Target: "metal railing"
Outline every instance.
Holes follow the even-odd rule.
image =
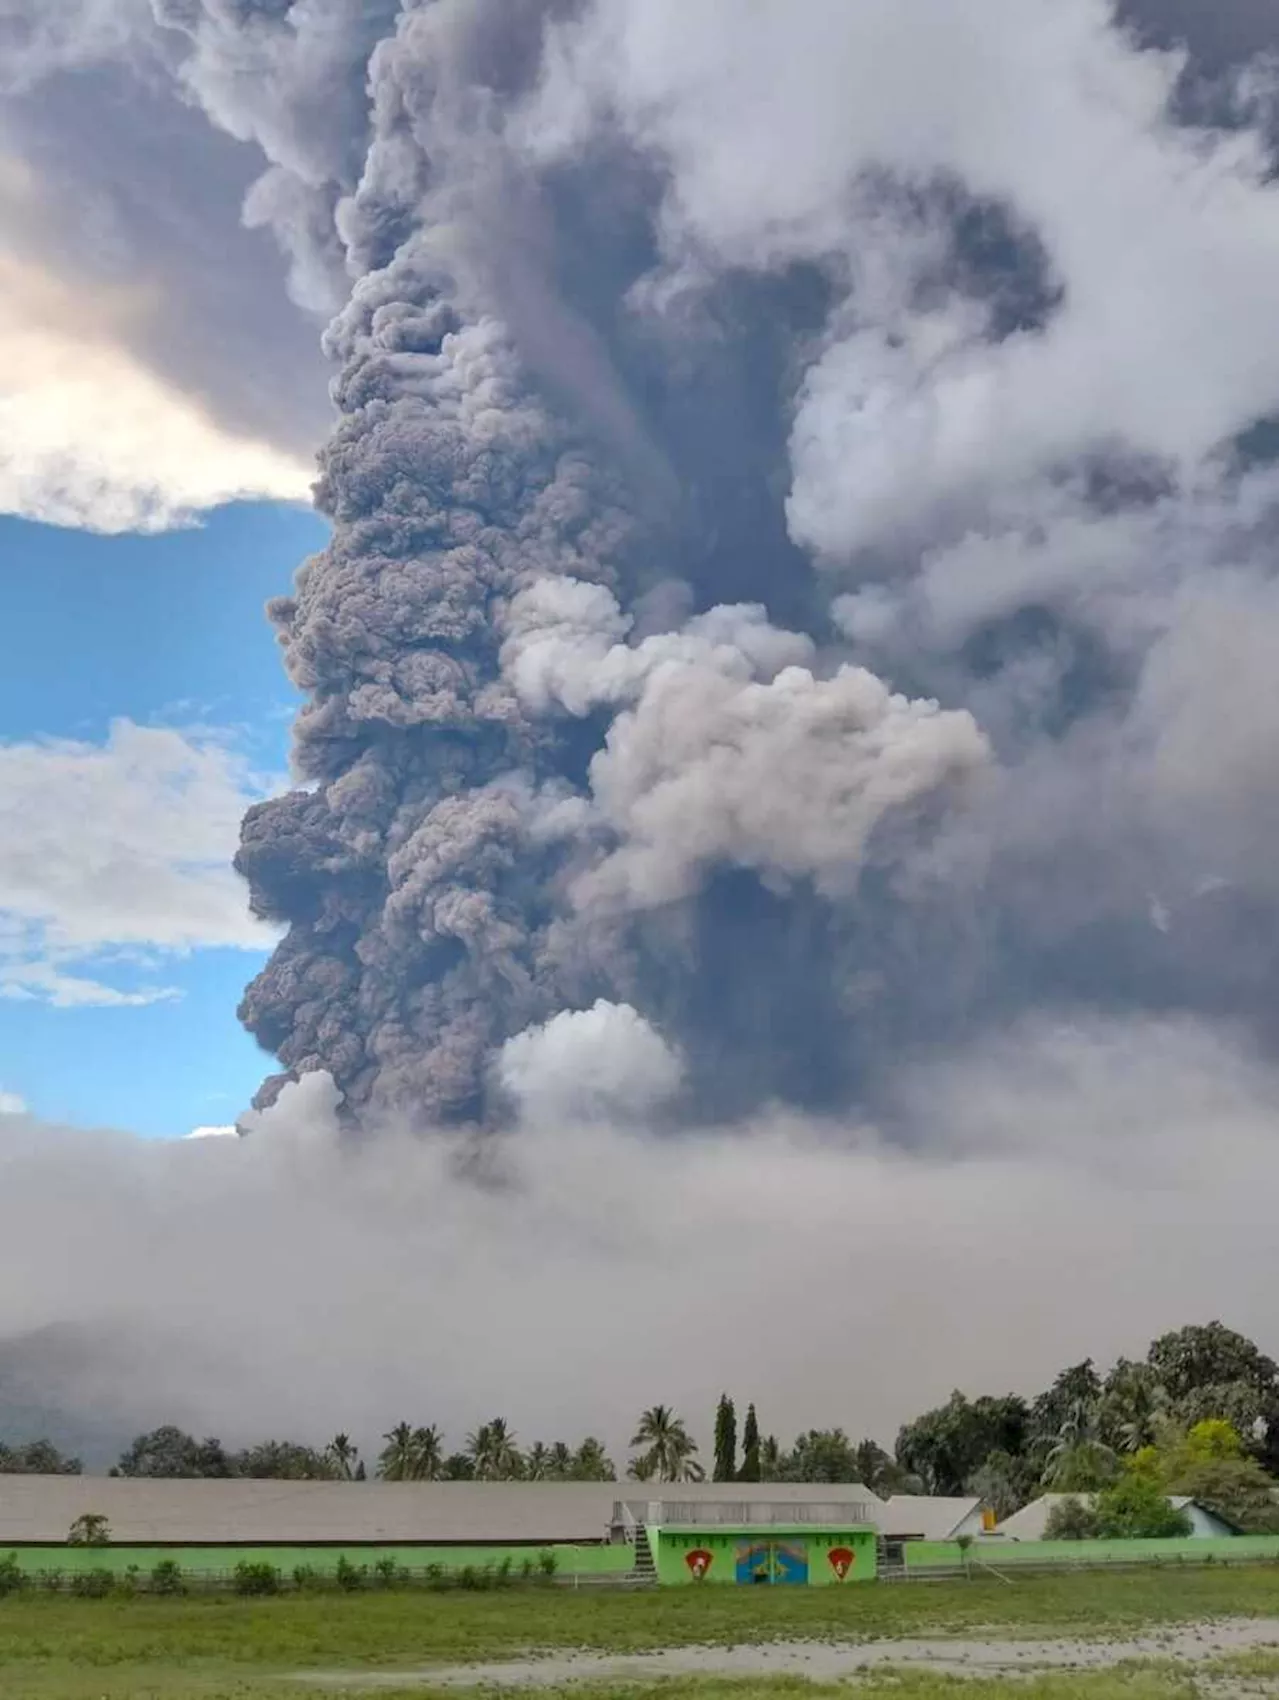
[[[639,1524],[670,1527],[744,1527],[810,1525],[843,1528],[874,1523],[870,1504],[858,1501],[830,1501],[627,1500],[615,1502],[613,1524],[630,1532]]]

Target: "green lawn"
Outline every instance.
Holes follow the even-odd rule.
[[[983,1581],[815,1590],[677,1590],[634,1593],[559,1590],[472,1595],[413,1592],[358,1595],[290,1595],[258,1602],[226,1596],[84,1600],[27,1592],[0,1600],[0,1694],[7,1700],[266,1700],[313,1700],[307,1686],[281,1683],[283,1673],[307,1669],[407,1667],[513,1656],[535,1649],[586,1648],[617,1652],[688,1643],[732,1644],[795,1637],[865,1639],[992,1628],[1004,1634],[1119,1633],[1136,1627],[1230,1614],[1275,1615],[1275,1567],[1024,1577],[1012,1585]],[[702,1681],[658,1689],[627,1687],[627,1695],[658,1691],[667,1700],[719,1695],[751,1700],[765,1688]],[[1088,1687],[1092,1700],[1167,1700],[1178,1691],[1173,1673],[1148,1671],[1143,1679],[1167,1684],[1158,1692],[1123,1686],[1118,1672],[1108,1677],[1114,1692]],[[1086,1689],[1058,1687],[1042,1700],[1063,1700]],[[965,1700],[986,1700],[977,1685],[964,1687]],[[601,1691],[578,1687],[578,1700],[596,1700]],[[917,1690],[895,1687],[892,1694],[912,1700]],[[1021,1700],[1037,1700],[1031,1688],[1018,1685]],[[770,1677],[769,1694],[788,1691]],[[416,1700],[426,1700],[431,1691],[417,1686]]]

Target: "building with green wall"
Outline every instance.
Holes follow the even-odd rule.
[[[658,1582],[667,1586],[770,1585],[837,1586],[876,1578],[877,1532],[868,1504],[858,1501],[822,1502],[803,1504],[766,1501],[620,1501],[617,1515],[641,1553],[647,1543]]]

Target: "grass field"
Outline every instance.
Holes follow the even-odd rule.
[[[533,1650],[591,1648],[614,1653],[688,1644],[745,1644],[786,1638],[869,1639],[992,1630],[1004,1636],[1111,1635],[1150,1626],[1229,1615],[1275,1616],[1276,1574],[1273,1567],[1093,1574],[814,1591],[551,1592],[433,1596],[422,1592],[252,1600],[213,1596],[97,1601],[24,1593],[0,1600],[0,1694],[5,1700],[313,1700],[313,1694],[336,1692],[284,1680],[288,1673],[308,1669],[383,1669],[511,1657]],[[1142,1676],[1157,1688],[1127,1687],[1121,1673],[1089,1673],[1088,1686],[1045,1688],[1018,1683],[1021,1700],[1172,1700],[1190,1692],[1177,1671],[1156,1670]],[[755,1700],[756,1695],[786,1693],[792,1685],[776,1676],[764,1684],[709,1682],[628,1685],[625,1694],[661,1693],[663,1700]],[[911,1675],[906,1683],[924,1683],[919,1700],[955,1689],[944,1680]],[[988,1684],[965,1684],[964,1700],[985,1700]],[[578,1700],[597,1700],[605,1691],[577,1685]],[[898,1700],[917,1700],[915,1686],[891,1688]],[[857,1689],[878,1699],[881,1690],[868,1678]],[[404,1692],[425,1700],[432,1694],[420,1685]]]

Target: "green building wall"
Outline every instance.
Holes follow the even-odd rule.
[[[816,1528],[811,1525],[771,1525],[754,1528],[662,1528],[650,1524],[647,1531],[660,1584],[671,1586],[754,1585],[755,1579],[771,1584],[803,1581],[806,1586],[829,1586],[872,1580],[876,1574],[876,1534],[874,1528]]]
[[[627,1574],[634,1568],[634,1551],[630,1544],[434,1546],[418,1544],[266,1545],[140,1545],[113,1543],[101,1547],[55,1544],[0,1546],[0,1559],[12,1554],[25,1574],[59,1571],[68,1577],[81,1571],[104,1570],[121,1575],[135,1566],[145,1574],[161,1561],[172,1561],[193,1578],[229,1577],[240,1562],[270,1563],[288,1579],[294,1570],[304,1566],[322,1575],[334,1573],[341,1558],[353,1565],[371,1566],[386,1559],[417,1574],[434,1565],[447,1570],[495,1568],[506,1561],[517,1576],[526,1560],[537,1564],[541,1552],[549,1551],[556,1557],[556,1574],[561,1577]]]

